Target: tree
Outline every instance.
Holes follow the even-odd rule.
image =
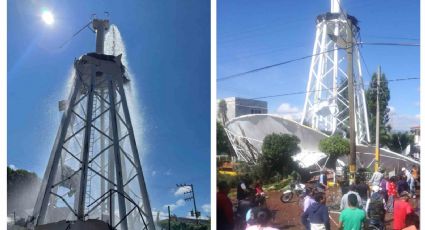
[[[269,180],[273,177],[277,175],[284,176],[288,175],[297,167],[291,157],[296,154],[300,152],[298,145],[300,141],[295,135],[283,134],[277,134],[273,133],[273,134],[268,135],[264,138],[262,148],[262,155],[258,160],[258,164],[257,171],[261,179],[265,181]]]
[[[336,165],[336,161],[339,157],[350,154],[349,141],[345,139],[338,135],[334,135],[327,138],[323,139],[319,142],[319,150],[328,155],[329,157],[328,161],[326,166],[330,168],[335,169]]]
[[[380,143],[387,146],[390,141],[390,136],[391,126],[389,125],[390,115],[389,117],[390,110],[388,107],[388,103],[390,99],[390,92],[388,86],[388,82],[386,78],[385,74],[381,74],[380,89],[379,95],[380,99],[379,103],[380,109]],[[376,111],[377,105],[376,101],[377,95],[377,73],[373,73],[372,79],[366,92],[366,96],[369,126],[369,130],[371,138],[371,143],[376,143],[375,131],[376,129]]]
[[[414,138],[413,134],[412,136],[409,132],[396,132],[398,133],[393,133],[392,132],[390,141],[388,144],[389,149],[393,151],[398,153],[402,153],[406,148],[409,144],[413,145]]]
[[[230,155],[231,153],[231,148],[230,150],[231,145],[229,141],[226,133],[223,126],[220,122],[216,122],[217,128],[216,136],[217,144],[216,149],[217,147],[217,155],[223,155],[227,154]]]
[[[40,184],[40,180],[35,173],[20,169],[13,169],[7,166],[7,197],[8,201],[7,210],[8,213],[15,212],[17,216],[26,218],[27,214],[26,210],[34,207],[37,197]]]

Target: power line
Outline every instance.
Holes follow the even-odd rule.
[[[222,81],[237,77],[239,77],[248,74],[260,71],[278,66],[288,64],[293,62],[302,60],[316,56],[320,55],[337,50],[341,49],[345,49],[343,48],[335,48],[337,49],[333,49],[329,50],[319,53],[305,56],[278,63],[262,67],[251,70],[244,72],[227,76],[226,77],[218,78],[217,81]]]
[[[302,60],[327,53],[337,50],[343,49],[347,49],[345,48],[335,48],[337,49],[332,49],[319,53],[305,56],[274,64],[258,68],[243,72],[235,74],[220,78],[217,79],[217,82],[228,80],[234,78],[253,73],[283,65]],[[355,44],[356,45],[368,45],[389,46],[412,46],[416,47],[420,46],[420,44],[412,43],[399,43],[377,42],[360,42]],[[346,47],[349,48],[351,47]]]
[[[332,87],[334,88],[330,88],[318,90],[302,91],[286,93],[270,95],[264,96],[262,96],[250,98],[247,99],[254,100],[265,99],[270,98],[281,97],[285,96],[302,95],[309,93],[318,92],[328,90],[338,89],[340,87]],[[418,80],[421,78],[419,77],[405,77],[407,78],[403,78],[389,79],[385,81],[389,82],[387,83],[392,82],[406,81],[413,80]],[[369,87],[369,89],[372,89],[377,87]],[[356,86],[362,85],[360,84],[356,84]],[[381,80],[381,82],[384,82],[384,80]],[[367,85],[365,82],[363,85]],[[229,102],[231,101],[226,101]]]

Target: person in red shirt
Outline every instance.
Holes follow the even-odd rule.
[[[228,197],[228,192],[229,194],[230,189],[228,185],[225,181],[220,181],[217,186],[218,187],[217,198],[217,229],[230,230],[232,230],[234,226],[233,211],[233,206],[231,201]]]
[[[393,175],[393,178],[392,176],[386,186],[387,196],[388,196],[387,207],[387,212],[392,214],[394,205],[394,200],[396,196],[397,192],[397,187],[395,182],[395,178]]]
[[[406,227],[406,216],[414,211],[413,210],[413,209],[409,202],[408,203],[409,198],[409,194],[407,191],[403,191],[400,195],[400,199],[394,201],[394,209],[393,220],[394,218],[393,225],[393,229],[396,230],[400,230]]]

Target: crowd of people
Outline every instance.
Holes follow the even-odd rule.
[[[358,179],[353,185],[349,186],[348,191],[342,195],[340,206],[340,212],[338,226],[341,229],[354,230],[367,229],[373,226],[373,229],[385,229],[385,215],[390,212],[393,217],[392,229],[396,230],[403,229],[409,225],[419,223],[408,223],[407,217],[415,217],[414,209],[409,202],[410,198],[416,199],[416,186],[418,182],[418,169],[414,165],[410,171],[403,167],[399,175],[389,178],[384,169],[380,168],[374,173],[368,182]],[[304,205],[301,220],[305,228],[309,230],[317,229],[330,230],[329,210],[326,206],[326,196],[322,189],[327,189],[323,182],[326,178],[326,174],[322,172],[317,184],[316,188],[306,191],[306,195],[304,199]]]
[[[407,219],[415,216],[415,212],[409,201],[416,198],[416,187],[418,183],[419,173],[417,168],[414,166],[410,170],[403,167],[399,174],[390,177],[381,167],[375,172],[368,181],[357,178],[354,184],[350,185],[347,191],[342,196],[340,203],[340,212],[338,220],[335,224],[338,225],[338,229],[351,230],[367,229],[372,226],[376,229],[385,229],[386,224],[385,219],[386,214],[392,215],[392,229],[398,230],[415,224]],[[273,215],[271,211],[266,208],[265,201],[266,197],[260,181],[257,181],[251,185],[244,180],[237,185],[237,204],[235,208],[228,196],[230,189],[226,182],[218,182],[217,205],[217,225],[218,229],[228,230],[239,229],[253,230],[257,229],[272,230],[276,228],[271,227],[271,222]],[[306,230],[329,230],[331,225],[329,209],[326,204],[327,190],[328,192],[326,171],[322,171],[317,183],[313,188],[307,188],[303,197],[304,197],[301,218],[301,222]]]

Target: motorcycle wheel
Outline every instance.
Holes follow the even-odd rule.
[[[291,201],[293,197],[293,193],[292,192],[290,193],[282,194],[280,198],[281,202],[286,203],[290,202]]]

